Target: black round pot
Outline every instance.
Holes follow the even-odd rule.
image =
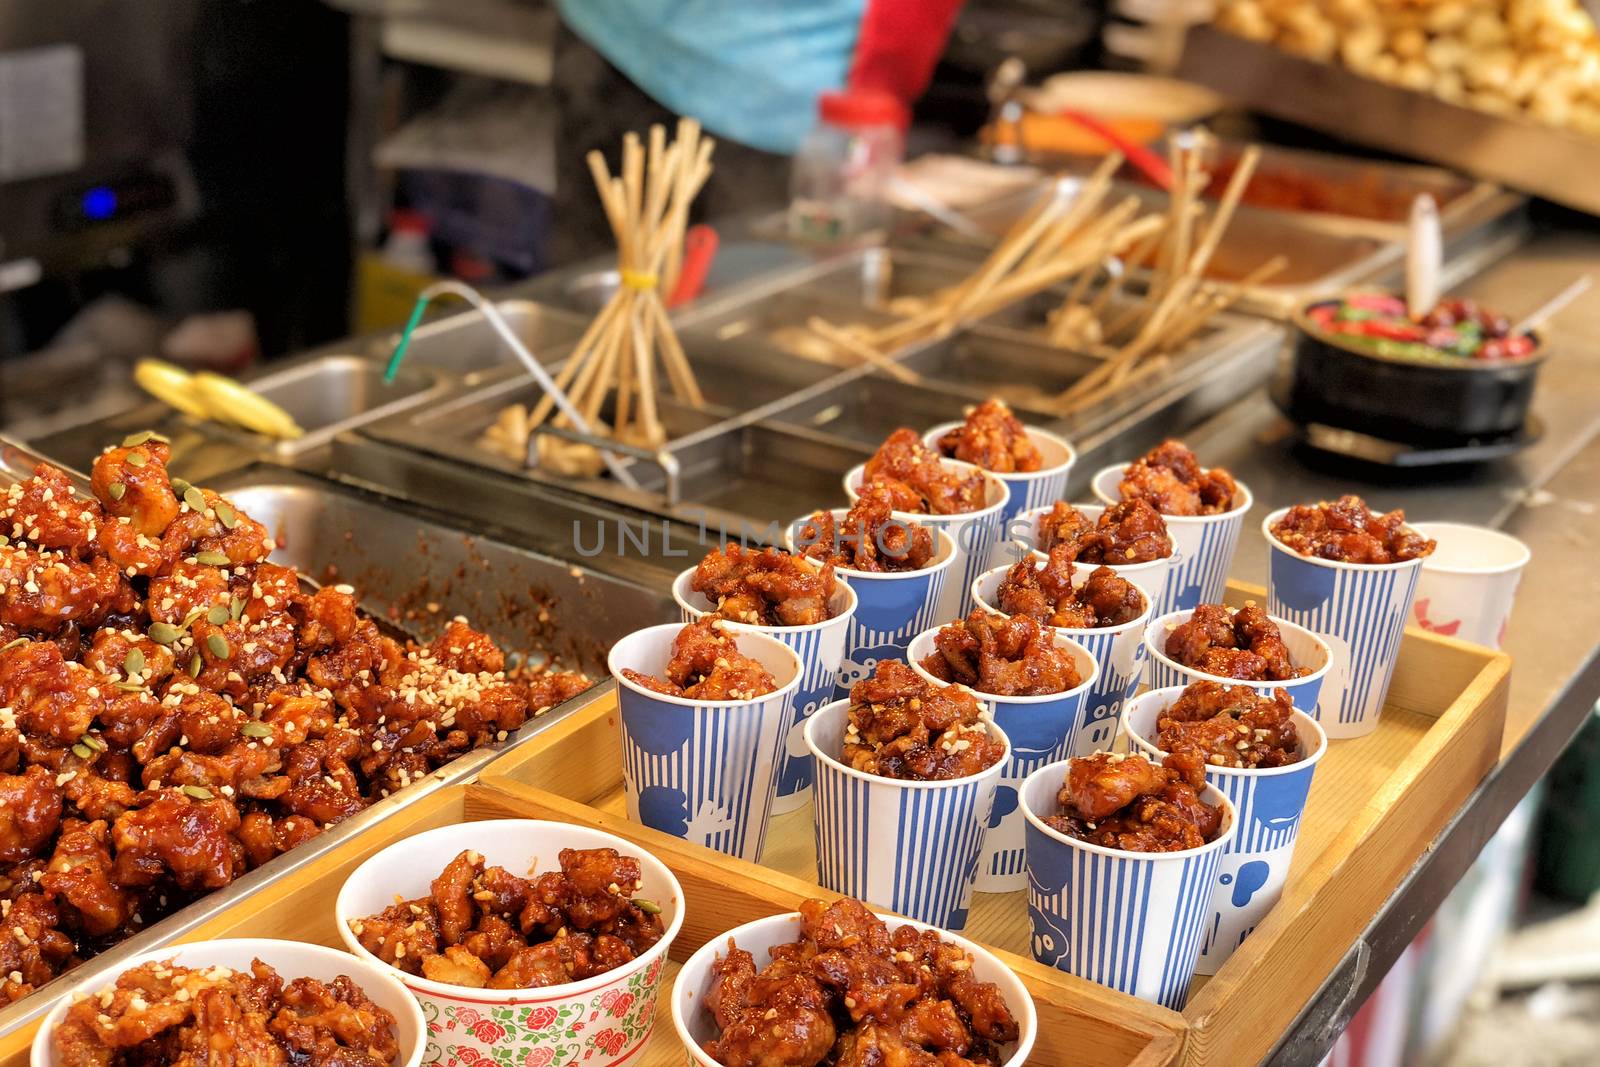
[[[1441,445],[1513,433],[1525,423],[1538,371],[1546,357],[1541,338],[1534,334],[1535,351],[1525,358],[1501,361],[1457,360],[1447,363],[1432,363],[1373,353],[1343,338],[1319,332],[1307,314],[1312,308],[1338,301],[1318,301],[1296,310],[1292,373],[1286,411],[1296,421],[1351,429],[1387,440],[1417,445]]]

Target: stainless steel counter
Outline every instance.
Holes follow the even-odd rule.
[[[1458,520],[1501,527],[1530,544],[1532,560],[1524,573],[1505,648],[1514,658],[1511,700],[1501,763],[1413,869],[1267,1062],[1285,1067],[1317,1063],[1517,802],[1548,769],[1600,698],[1600,571],[1593,565],[1600,539],[1600,300],[1589,298],[1566,309],[1550,327],[1561,348],[1543,375],[1533,408],[1545,425],[1544,438],[1518,455],[1485,467],[1450,473],[1415,471],[1399,475],[1305,454],[1292,444],[1276,411],[1260,392],[1183,435],[1207,462],[1227,466],[1252,487],[1256,500],[1234,567],[1235,577],[1264,584],[1268,551],[1259,531],[1260,518],[1279,506],[1356,491],[1376,507],[1404,506],[1410,518]],[[1587,270],[1600,272],[1600,233],[1545,234],[1460,288],[1515,317]]]

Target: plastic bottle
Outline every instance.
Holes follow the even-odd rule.
[[[401,270],[420,275],[431,275],[436,272],[437,264],[430,245],[430,223],[426,217],[415,212],[397,209],[391,213],[389,234],[381,251],[384,262]]]
[[[819,121],[793,159],[789,227],[792,235],[806,240],[837,241],[885,228],[889,219],[888,185],[903,157],[906,108],[896,97],[883,91],[855,89],[825,93],[819,98]]]

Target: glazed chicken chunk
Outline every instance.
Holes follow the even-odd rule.
[[[1096,568],[1079,584],[1074,583],[1074,568],[1067,545],[1057,545],[1042,565],[1029,558],[1014,564],[1004,576],[995,593],[995,606],[1008,615],[1023,616],[1050,626],[1071,629],[1095,629],[1122,625],[1134,621],[1148,610],[1149,601],[1136,585],[1104,566]]]
[[[862,478],[863,485],[882,484],[888,491],[894,507],[898,511],[942,515],[969,513],[985,507],[986,484],[982,472],[976,469],[958,470],[946,465],[939,454],[926,446],[915,430],[902,427],[891,434],[866,464]]]
[[[1311,667],[1298,667],[1293,663],[1278,627],[1257,604],[1251,603],[1235,611],[1222,605],[1206,604],[1196,606],[1189,620],[1171,628],[1162,651],[1177,663],[1219,677],[1250,681],[1289,680],[1313,673]]]
[[[936,444],[941,455],[963,461],[996,473],[1019,473],[1039,471],[1043,465],[1043,458],[1024,427],[1005,402],[997,398],[990,398],[968,412],[963,423],[942,435]]]
[[[843,761],[858,771],[896,779],[926,781],[966,777],[991,767],[1005,756],[1005,744],[989,730],[983,716],[984,706],[971,692],[956,686],[940,686],[927,682],[905,663],[885,659],[877,664],[874,674],[853,686],[842,754]]]
[[[1335,501],[1293,507],[1271,527],[1273,536],[1288,548],[1305,556],[1358,564],[1389,564],[1429,556],[1437,546],[1436,541],[1424,538],[1405,523],[1405,511],[1397,509],[1381,515],[1374,513],[1359,496],[1347,495]]]
[[[1100,846],[1134,852],[1167,852],[1196,848],[1215,839],[1222,830],[1223,809],[1206,803],[1200,795],[1205,786],[1204,762],[1190,753],[1174,753],[1158,765],[1139,755],[1101,752],[1071,760],[1067,777],[1058,795],[1059,812],[1045,820],[1047,825],[1061,833]]]
[[[984,694],[999,696],[1030,696],[1066,692],[1083,681],[1072,654],[1055,643],[1052,630],[1025,616],[1003,617],[977,608],[966,618],[942,627],[935,638],[935,651],[920,662],[924,670],[942,681],[958,683]]]
[[[1208,679],[1191,683],[1158,718],[1156,744],[1165,752],[1187,754],[1209,765],[1232,768],[1267,768],[1291,765],[1302,760],[1301,742],[1293,717],[1293,704],[1281,689],[1266,697],[1248,686],[1229,686]]]
[[[808,626],[831,619],[830,601],[837,589],[832,564],[824,561],[819,567],[801,558],[770,548],[753,551],[733,542],[708,553],[696,568],[691,580],[691,590],[704,595],[715,607],[713,614],[728,621],[765,626]]]
[[[1240,503],[1238,487],[1231,475],[1222,468],[1202,469],[1193,453],[1179,441],[1168,439],[1126,467],[1119,488],[1122,500],[1143,499],[1163,515],[1192,516],[1218,514],[1230,511]]]
[[[808,558],[846,569],[876,573],[914,571],[924,568],[934,559],[935,543],[932,532],[927,528],[895,517],[893,491],[878,482],[863,486],[856,501],[839,523],[829,511],[817,511],[800,530],[796,540],[798,550]]]
[[[717,617],[707,616],[682,628],[674,639],[664,679],[626,668],[622,672],[629,680],[653,692],[694,700],[750,700],[773,692],[780,687],[767,669],[754,659],[740,652],[735,637],[723,629]]]

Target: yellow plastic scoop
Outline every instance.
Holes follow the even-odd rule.
[[[134,381],[148,393],[157,399],[182,412],[200,418],[209,418],[209,411],[192,387],[192,376],[186,371],[172,364],[156,359],[147,358],[139,360],[134,369]]]
[[[233,424],[258,433],[283,439],[302,437],[304,432],[282,408],[234,380],[209,372],[190,373],[172,364],[157,359],[142,359],[135,367],[134,380],[148,393],[177,410],[195,417]]]

